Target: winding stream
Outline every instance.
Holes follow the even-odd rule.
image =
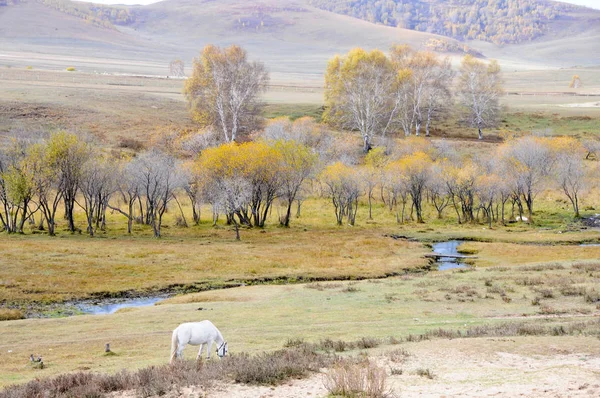
[[[158,297],[150,297],[120,300],[111,302],[97,303],[91,303],[77,304],[76,307],[82,312],[86,314],[103,315],[112,314],[121,309],[128,308],[151,306],[167,298],[163,296]]]
[[[450,241],[434,243],[432,247],[434,253],[444,254],[451,255],[457,255],[461,254],[457,250],[458,246],[462,243],[462,241],[454,240]],[[467,268],[469,267],[467,264],[459,262],[461,260],[450,258],[446,258],[442,257],[434,263],[438,265],[438,270],[441,271],[453,269]]]

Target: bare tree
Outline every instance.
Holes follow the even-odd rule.
[[[178,172],[178,163],[172,156],[156,150],[151,150],[140,155],[135,160],[132,165],[139,187],[139,196],[143,196],[146,201],[147,215],[149,222],[153,229],[154,237],[161,238],[161,229],[163,216],[167,209],[168,204],[173,198],[173,194],[175,190],[183,185],[181,178]]]
[[[585,152],[582,145],[575,139],[571,138],[558,138],[559,146],[556,150],[555,176],[557,184],[571,202],[576,219],[580,217],[579,204],[581,191],[586,188],[587,178],[583,162],[583,155]]]
[[[169,65],[169,76],[180,77],[184,77],[185,75],[185,66],[184,62],[180,59],[176,59],[172,61],[171,61]]]
[[[553,165],[553,155],[551,149],[547,143],[543,138],[531,136],[525,136],[507,144],[503,149],[501,153],[503,158],[504,165],[503,169],[505,172],[504,178],[508,178],[512,187],[513,192],[513,196],[519,207],[520,219],[522,211],[522,204],[521,200],[524,201],[528,211],[528,222],[533,223],[534,201],[537,195],[544,187]]]
[[[462,62],[459,75],[458,94],[458,99],[465,112],[464,118],[464,122],[470,126],[478,129],[478,135],[479,139],[483,139],[482,129],[486,127],[496,126],[500,109],[499,98],[502,93],[502,82],[500,74],[500,68],[497,62],[493,60],[487,65],[471,56],[467,55]]]
[[[87,225],[87,231],[90,236],[94,236],[97,228],[101,225],[102,230],[105,226],[105,212],[111,197],[117,189],[115,169],[110,162],[98,157],[93,157],[88,160],[84,166],[82,173],[80,184],[80,191],[83,198],[83,203],[77,202],[84,211],[86,215]]]
[[[252,191],[250,182],[240,176],[235,176],[218,180],[216,188],[217,196],[216,203],[228,214],[235,214],[241,212],[239,211],[248,206]],[[236,240],[240,240],[239,223],[235,217],[230,217],[234,225],[236,234]]]
[[[425,126],[426,136],[430,136],[431,122],[438,119],[450,107],[452,96],[451,87],[455,74],[447,57],[444,60],[436,62],[432,67],[432,69],[427,86],[425,87],[424,98],[422,104],[423,112],[425,119]]]
[[[116,182],[115,188],[119,201],[127,206],[126,211],[121,209],[122,208],[107,203],[107,208],[108,208],[121,214],[127,218],[128,222],[127,232],[131,235],[133,222],[135,217],[135,212],[134,207],[139,198],[140,186],[136,173],[136,164],[135,159],[124,164],[119,164],[115,165],[116,173],[118,173],[119,177],[115,182]]]
[[[224,141],[229,142],[236,141],[239,135],[253,131],[260,123],[259,115],[263,105],[259,98],[260,94],[266,90],[269,80],[268,72],[262,63],[248,61],[246,51],[235,45],[225,49],[209,45],[204,48],[203,52],[199,58],[194,59],[192,76],[186,81],[184,91],[195,120],[203,126],[212,126],[222,131]]]

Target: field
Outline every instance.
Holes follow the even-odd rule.
[[[483,220],[458,226],[450,206],[441,220],[427,204],[423,223],[397,224],[395,215],[376,199],[371,220],[367,219],[367,200],[360,200],[356,225],[336,226],[332,206],[315,188],[288,229],[277,225],[282,206],[275,204],[265,228],[242,228],[239,243],[232,227],[221,220],[213,227],[210,207],[203,205],[201,224],[185,228],[177,224],[178,209],[173,205],[165,216],[163,238],[154,240],[150,226],[136,224],[128,236],[124,216],[110,213],[106,232],[86,237],[83,211],[75,211],[80,233],[70,234],[60,213],[57,238],[28,226],[24,235],[0,235],[0,388],[78,371],[108,374],[168,363],[171,331],[181,322],[211,319],[225,335],[234,358],[244,352],[258,356],[300,343],[316,345],[318,353],[332,352],[345,358],[367,358],[387,371],[389,387],[399,396],[598,396],[600,392],[600,232],[574,217],[561,192],[544,191],[536,198],[535,225],[512,221],[489,228]],[[242,43],[252,58],[264,61],[271,73],[271,84],[265,96],[264,118],[311,116],[319,122],[323,111],[323,74],[327,58],[356,46],[387,48],[393,43],[408,43],[418,48],[433,35],[380,26],[318,10],[302,0],[282,4],[269,0],[255,10],[236,0],[192,6],[186,1],[172,0],[144,8],[145,23],[108,31],[28,1],[0,11],[0,146],[12,135],[32,130],[70,130],[89,136],[100,151],[133,154],[164,142],[171,132],[197,131],[182,93],[183,79],[166,77],[169,60],[182,57],[189,75],[192,59],[204,44]],[[484,141],[476,140],[476,130],[462,127],[454,113],[433,128],[432,142],[443,141],[466,157],[486,156],[509,135],[533,132],[550,136],[600,137],[600,79],[596,30],[567,37],[559,34],[542,42],[503,47],[482,43],[468,43],[501,61],[505,83],[504,110],[500,127],[484,131]],[[301,379],[293,379],[271,386],[251,386],[219,382],[207,396],[226,397],[271,396],[279,397],[326,396],[322,371]],[[425,257],[434,243],[460,239],[459,252],[477,257],[468,269],[437,272]],[[111,315],[81,315],[77,303],[112,303],[124,298],[167,297],[160,305],[123,309]],[[599,187],[592,187],[582,195],[582,218],[597,217],[600,207]],[[359,133],[332,131],[336,135],[360,151]],[[258,13],[265,24],[238,26],[245,15]],[[36,368],[28,361],[31,354],[44,356],[45,369]],[[203,387],[186,387],[182,391],[191,396],[205,396]],[[584,87],[569,89],[572,76],[579,75]],[[191,219],[190,204],[181,196],[184,213]],[[195,348],[186,348],[186,359],[194,358]],[[110,343],[113,353],[105,355],[104,344]],[[460,62],[458,54],[451,54],[453,66]]]

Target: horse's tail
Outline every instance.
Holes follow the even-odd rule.
[[[178,335],[177,330],[176,328],[173,332],[172,337],[171,351],[170,362],[172,364],[176,358],[178,347]]]

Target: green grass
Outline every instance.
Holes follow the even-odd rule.
[[[276,103],[268,103],[263,110],[263,116],[268,119],[286,116],[290,118],[292,121],[304,117],[311,117],[318,121],[322,119],[323,107],[316,104],[298,104]]]

